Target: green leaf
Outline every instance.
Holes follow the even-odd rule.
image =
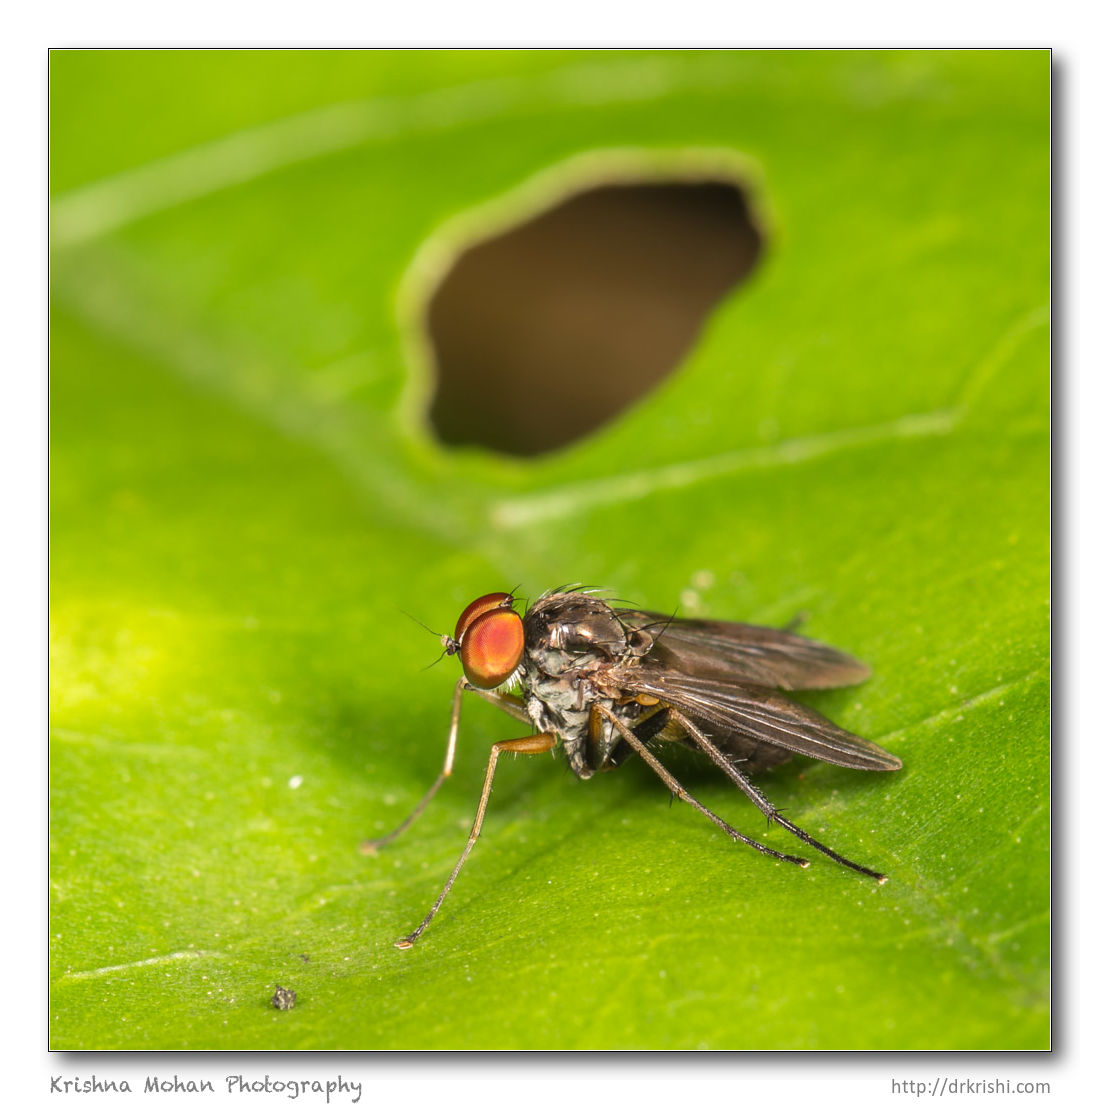
[[[52,54],[51,697],[51,1043],[54,1048],[1040,1048],[1049,1044],[1049,460],[1048,53],[1037,52],[481,54],[66,52]],[[736,845],[668,794],[640,762],[583,783],[551,757],[502,760],[482,839],[436,920],[411,952],[392,947],[423,916],[457,857],[475,808],[490,742],[517,735],[517,725],[481,702],[466,706],[455,772],[412,832],[372,859],[356,849],[404,816],[439,772],[455,671],[403,610],[444,631],[473,596],[521,583],[526,594],[566,581],[595,582],[648,607],[777,625],[807,611],[806,633],[866,658],[876,673],[864,687],[816,696],[819,709],[904,758],[904,771],[876,776],[797,760],[759,780],[782,810],[832,846],[890,875],[882,888],[819,857],[803,872]],[[426,427],[417,296],[462,219],[593,152],[627,149],[641,162],[727,154],[750,171],[770,226],[759,271],[721,305],[676,376],[596,435],[554,456],[524,463],[435,446]],[[783,851],[798,847],[706,765],[673,758],[687,786],[727,820]],[[294,1010],[271,1008],[276,983],[298,992]]]

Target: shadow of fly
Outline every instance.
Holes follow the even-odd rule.
[[[459,617],[454,634],[441,636],[446,655],[458,655],[464,671],[455,688],[445,757],[441,773],[409,816],[387,836],[363,842],[360,850],[371,855],[411,826],[453,770],[462,695],[470,690],[534,730],[536,734],[492,744],[478,809],[464,849],[428,914],[411,933],[395,942],[397,948],[410,949],[436,915],[480,835],[498,759],[503,752],[537,755],[561,747],[579,779],[615,768],[633,753],[640,757],[673,793],[734,839],[778,860],[807,868],[809,860],[773,849],[739,832],[690,795],[652,750],[659,742],[674,741],[705,754],[769,819],[835,862],[882,883],[887,877],[828,848],[779,812],[749,778],[753,773],[781,764],[795,753],[854,770],[889,771],[901,768],[901,760],[779,692],[851,686],[868,678],[870,668],[845,653],[788,631],[720,621],[679,619],[637,609],[612,606],[588,590],[564,588],[542,594],[521,617],[511,593],[490,593],[472,602]]]

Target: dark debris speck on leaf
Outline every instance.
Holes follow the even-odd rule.
[[[297,996],[296,991],[277,985],[273,996],[271,1002],[274,1008],[281,1010],[289,1010],[295,1006]]]

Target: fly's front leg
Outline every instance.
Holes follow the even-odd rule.
[[[678,710],[671,710],[671,718],[683,727],[706,755],[734,782],[769,820],[773,820],[802,840],[833,860],[855,871],[873,878],[881,885],[887,881],[886,876],[846,858],[825,846],[781,814],[767,798],[736,765],[730,757],[715,745],[697,725]]]
[[[755,841],[736,830],[712,812],[690,794],[624,722],[608,709],[597,703],[594,707],[594,712],[606,717],[625,740],[655,772],[673,794],[700,812],[733,839],[746,844],[766,855],[804,867],[809,865],[807,860],[779,852]]]
[[[498,759],[501,752],[512,752],[518,754],[540,754],[551,750],[556,742],[556,737],[548,732],[532,736],[496,743],[492,747],[480,800],[474,823],[463,851],[432,907],[418,927],[411,933],[395,942],[395,948],[410,949],[432,920],[450,890],[479,836],[485,815]]]
[[[443,768],[425,795],[408,816],[391,832],[379,838],[363,840],[360,845],[360,851],[367,855],[373,855],[382,847],[392,841],[413,824],[427,806],[442,784],[452,774],[458,734],[462,694],[467,691],[476,693],[511,715],[525,722],[529,720],[520,699],[512,695],[483,690],[473,687],[463,676],[456,684],[452,702],[451,720]]]
[[[434,796],[444,781],[452,773],[458,733],[462,693],[470,687],[467,681],[464,677],[457,681],[453,697],[450,728],[443,768],[425,795],[408,816],[391,832],[379,838],[363,840],[360,845],[360,850],[363,854],[372,855],[380,848],[392,841],[413,824]]]

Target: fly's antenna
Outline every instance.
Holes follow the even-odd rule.
[[[409,619],[423,628],[438,639],[442,638],[443,635],[433,630],[418,618],[402,609],[398,610]]]
[[[441,655],[434,660],[433,662],[422,668],[422,672],[431,669],[443,659],[452,653],[449,648],[445,648]]]
[[[446,644],[451,639],[445,634],[441,634],[436,632],[416,617],[402,609],[398,609],[401,613],[427,631],[432,635]],[[445,650],[433,662],[422,668],[425,671],[432,668],[448,655],[453,654],[453,649],[449,646],[445,646]]]

